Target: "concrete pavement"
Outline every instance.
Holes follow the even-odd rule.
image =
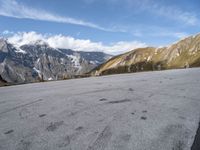
[[[174,70],[115,75],[52,82],[21,85],[5,87],[0,87],[0,150],[189,150],[194,142],[195,136],[196,135],[200,117],[200,69],[192,69]]]

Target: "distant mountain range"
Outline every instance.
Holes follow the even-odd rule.
[[[191,36],[169,46],[165,47],[158,48],[152,47],[141,48],[135,49],[129,52],[116,56],[112,57],[112,55],[106,54],[102,52],[89,52],[75,51],[68,49],[59,49],[53,48],[43,41],[37,41],[31,44],[29,44],[18,46],[11,44],[5,39],[0,39],[0,85],[15,84],[35,82],[53,80],[57,80],[66,79],[85,76],[93,76],[133,72],[172,69],[195,67],[200,67],[200,34],[197,35]]]
[[[51,80],[56,80],[72,78],[76,76],[82,75],[87,72],[88,72],[95,67],[103,63],[113,56],[106,54],[102,52],[89,52],[75,51],[68,49],[56,49],[51,47],[46,43],[42,41],[36,41],[35,43],[26,45],[18,46],[11,44],[5,39],[0,39],[0,85],[9,84],[14,84],[34,82],[40,81]]]
[[[174,69],[182,68],[195,67],[199,67],[200,65],[200,34],[192,36],[191,36],[171,45],[167,47],[157,48],[153,47],[139,48],[123,54],[114,57],[109,60],[101,65],[97,67],[90,72],[93,75],[105,75],[109,74],[126,73],[130,72],[149,71],[157,70]]]

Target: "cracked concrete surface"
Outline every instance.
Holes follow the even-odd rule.
[[[115,75],[63,81],[30,84],[24,85],[4,87],[0,87],[0,150],[91,150],[185,150],[189,150],[193,144],[199,123],[200,115],[200,69],[194,69],[174,70],[155,72],[146,72],[140,73]]]

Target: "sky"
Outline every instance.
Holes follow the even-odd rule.
[[[51,46],[57,48],[67,48],[84,51],[101,51],[115,55],[140,47],[153,46],[166,46],[188,36],[199,33],[200,27],[200,0],[0,0],[0,37],[7,38],[9,42],[19,46],[23,44],[27,44],[38,40],[42,40],[46,42]]]

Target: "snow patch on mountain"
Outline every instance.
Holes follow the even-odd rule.
[[[65,55],[68,56],[70,58],[71,58],[72,63],[73,63],[76,68],[81,68],[80,61],[80,56],[70,55]]]
[[[33,70],[37,72],[39,74],[42,72],[34,67]]]
[[[26,52],[19,47],[14,47],[16,48],[15,52],[17,53],[21,53],[26,54]]]

